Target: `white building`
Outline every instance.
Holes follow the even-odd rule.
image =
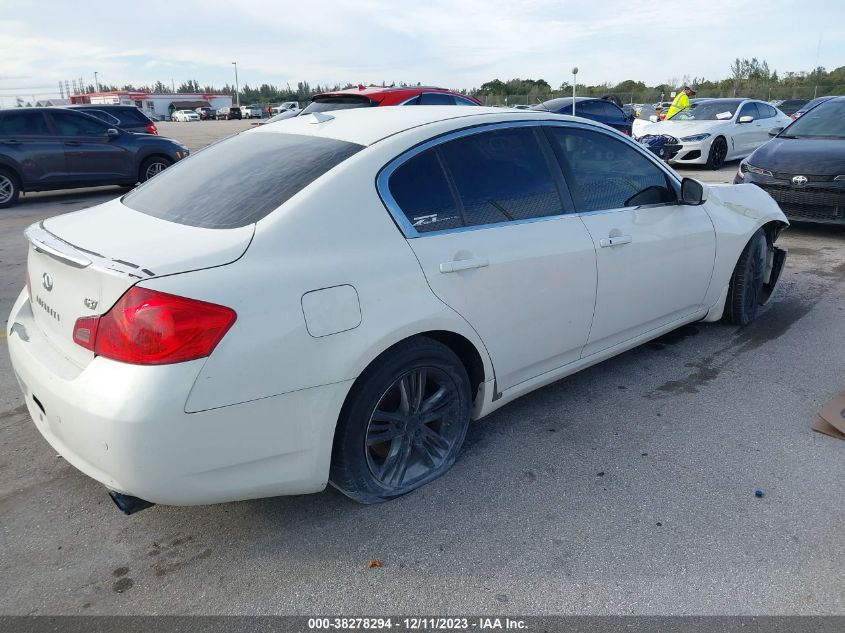
[[[71,96],[72,103],[108,104],[113,105],[134,105],[147,114],[163,120],[169,119],[175,110],[186,109],[194,109],[198,107],[210,107],[216,110],[232,106],[232,96],[224,94],[197,93],[158,94],[133,91],[121,90],[117,91],[89,93]]]

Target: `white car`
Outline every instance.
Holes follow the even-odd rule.
[[[289,102],[284,102],[272,108],[272,114],[278,114],[292,110],[297,110],[297,111],[301,109],[298,101],[287,101]]]
[[[546,113],[457,106],[421,108],[363,108],[305,115],[238,134],[196,153],[121,198],[81,211],[47,219],[28,228],[27,285],[13,306],[7,327],[8,348],[29,411],[41,435],[72,465],[103,484],[126,513],[155,503],[185,505],[319,491],[330,483],[355,500],[377,503],[406,493],[447,472],[459,454],[469,423],[529,392],[693,321],[748,323],[773,292],[787,255],[774,242],[788,221],[770,196],[754,185],[705,185],[679,176],[637,143],[598,123]]]
[[[172,122],[173,121],[187,122],[192,121],[199,121],[200,117],[195,111],[189,110],[175,110],[171,117]]]
[[[740,159],[750,155],[756,148],[769,141],[769,129],[786,126],[792,121],[789,117],[770,105],[762,101],[743,99],[720,99],[705,99],[695,102],[690,110],[678,113],[671,119],[644,125],[640,123],[634,131],[634,136],[638,138],[646,134],[667,134],[678,139],[683,146],[669,164],[702,164],[711,169],[718,169],[727,161]]]
[[[245,106],[241,106],[242,118],[245,119],[255,118],[259,118],[259,119],[263,117],[263,110],[261,106],[251,105],[247,105]]]

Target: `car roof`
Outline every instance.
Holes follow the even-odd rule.
[[[420,106],[414,107],[358,108],[297,116],[261,126],[247,133],[260,133],[273,132],[325,137],[368,146],[388,137],[420,126],[458,119],[466,126],[522,120],[573,120],[600,127],[605,127],[580,118],[554,114],[541,110],[516,110],[479,106]]]

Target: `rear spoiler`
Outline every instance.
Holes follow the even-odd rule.
[[[49,232],[43,227],[43,223],[30,225],[23,234],[33,247],[37,250],[76,268],[85,268],[93,264],[92,260],[76,248]]]

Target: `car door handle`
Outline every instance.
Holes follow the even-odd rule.
[[[600,247],[610,247],[625,244],[632,243],[632,237],[625,235],[621,235],[600,239]]]
[[[477,259],[455,260],[449,262],[440,263],[439,268],[440,272],[445,274],[448,273],[457,272],[471,269],[487,267],[490,264],[486,258]]]
[[[21,141],[14,139],[10,139],[8,140],[4,140],[3,143],[7,145],[20,145]]]
[[[67,141],[64,143],[66,146],[77,147],[81,144],[77,141]]]

